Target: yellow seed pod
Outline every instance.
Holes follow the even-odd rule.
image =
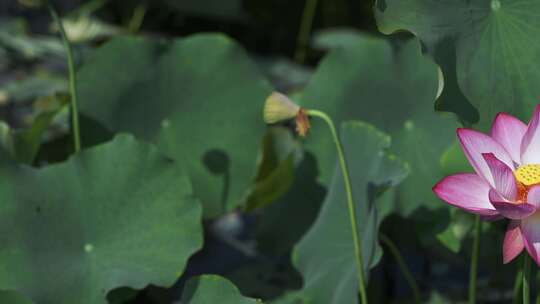
[[[540,184],[540,164],[528,164],[530,165],[525,165],[518,168],[514,173],[515,176],[517,181],[526,186],[530,186],[538,184]]]
[[[296,117],[296,116],[300,109],[300,107],[289,99],[287,96],[278,92],[273,92],[266,100],[263,114],[265,122],[270,124],[275,123],[286,120]]]

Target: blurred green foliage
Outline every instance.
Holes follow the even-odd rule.
[[[357,286],[343,182],[336,166],[336,153],[329,132],[315,119],[307,139],[295,136],[293,121],[266,127],[262,119],[263,101],[272,90],[285,91],[302,106],[326,111],[342,127],[341,134],[351,172],[372,302],[409,303],[412,297],[392,258],[382,254],[378,241],[379,230],[393,238],[416,276],[426,303],[454,303],[465,298],[472,217],[439,201],[430,189],[442,176],[471,170],[455,138],[455,128],[462,126],[487,130],[495,113],[503,110],[527,119],[539,96],[536,34],[539,28],[535,18],[539,4],[501,0],[444,1],[406,0],[318,0],[307,45],[296,43],[306,1],[264,0],[50,1],[58,8],[75,51],[84,152],[73,156],[70,131],[65,52],[45,8],[25,0],[0,3],[0,165],[2,206],[0,212],[0,238],[0,291],[0,303],[29,303],[12,289],[39,303],[215,303],[258,303],[255,297],[271,303],[357,303]],[[504,223],[484,224],[478,298],[487,303],[504,303],[510,300],[515,265],[499,267]],[[305,48],[306,62],[292,61],[297,48]]]

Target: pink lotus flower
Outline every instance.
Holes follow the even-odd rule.
[[[476,173],[464,173],[448,176],[434,186],[433,191],[442,199],[452,205],[463,209],[468,212],[480,215],[485,219],[492,220],[504,218],[510,219],[503,245],[503,262],[507,263],[514,259],[525,248],[532,258],[540,265],[540,104],[536,109],[528,126],[515,117],[505,113],[499,113],[492,126],[491,135],[487,135],[471,129],[458,129],[457,133],[466,156],[474,169]]]

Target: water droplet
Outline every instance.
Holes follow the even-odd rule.
[[[405,120],[404,126],[406,130],[412,130],[414,127],[414,125],[413,121],[409,120],[407,120],[406,122]]]
[[[92,252],[94,248],[92,244],[88,243],[86,245],[85,243],[84,250],[87,254],[88,253]]]

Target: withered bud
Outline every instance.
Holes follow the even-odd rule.
[[[309,117],[306,110],[304,108],[300,108],[300,109],[297,114],[296,119],[296,130],[298,134],[302,137],[306,137],[308,133],[310,128],[310,124]]]

